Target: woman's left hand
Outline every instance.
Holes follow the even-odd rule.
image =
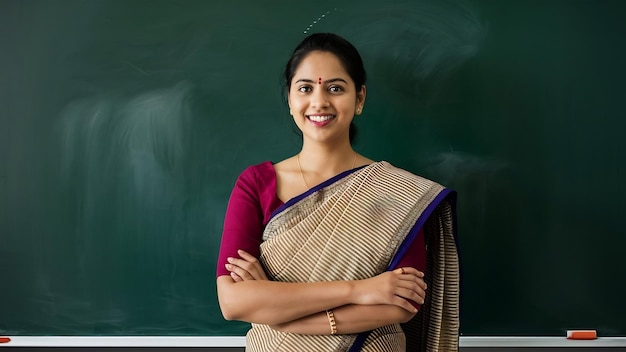
[[[235,282],[255,280],[268,280],[268,279],[260,263],[257,258],[242,250],[238,250],[239,258],[228,257],[229,264],[226,264],[226,268]]]

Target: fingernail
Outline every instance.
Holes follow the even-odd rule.
[[[225,267],[229,270],[233,269],[232,268],[232,265],[228,264],[226,264]]]
[[[228,257],[227,260],[229,263],[232,263],[234,259],[232,257]]]

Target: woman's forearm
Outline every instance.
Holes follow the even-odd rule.
[[[337,334],[354,334],[375,329],[390,324],[407,322],[415,315],[397,306],[391,305],[347,305],[333,309],[333,312],[336,324]],[[271,326],[274,329],[285,332],[301,334],[324,335],[330,334],[331,329],[327,313],[324,311],[289,322]]]
[[[277,325],[303,318],[334,307],[340,307],[352,304],[369,306],[382,305],[393,305],[412,314],[417,313],[416,309],[408,300],[423,302],[425,286],[418,271],[413,268],[404,268],[382,273],[372,278],[350,281],[332,281],[297,283],[290,283],[256,279],[237,281],[230,276],[226,275],[217,278],[217,288],[220,307],[224,316],[228,320],[238,320],[269,325]]]
[[[352,283],[348,281],[320,282],[310,283],[289,283],[259,280],[235,282],[228,276],[220,276],[217,281],[219,304],[226,320],[239,320],[254,323],[273,325],[295,320],[333,307],[350,304],[352,295]]]

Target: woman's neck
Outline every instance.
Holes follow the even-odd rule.
[[[331,177],[339,173],[355,167],[358,154],[354,151],[349,143],[342,146],[337,146],[329,147],[321,145],[303,145],[302,149],[298,155],[300,166],[303,172],[315,175],[322,178],[327,177]]]

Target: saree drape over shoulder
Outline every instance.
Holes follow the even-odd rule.
[[[428,286],[426,301],[416,316],[406,324],[395,324],[357,335],[303,335],[279,332],[261,324],[253,324],[247,335],[247,351],[450,351],[458,350],[459,316],[459,267],[455,235],[455,193],[434,182],[412,174],[383,161],[341,174],[291,200],[275,212],[264,231],[260,259],[270,280],[288,282],[308,282],[367,279],[395,267],[422,228],[427,250],[425,279]]]

